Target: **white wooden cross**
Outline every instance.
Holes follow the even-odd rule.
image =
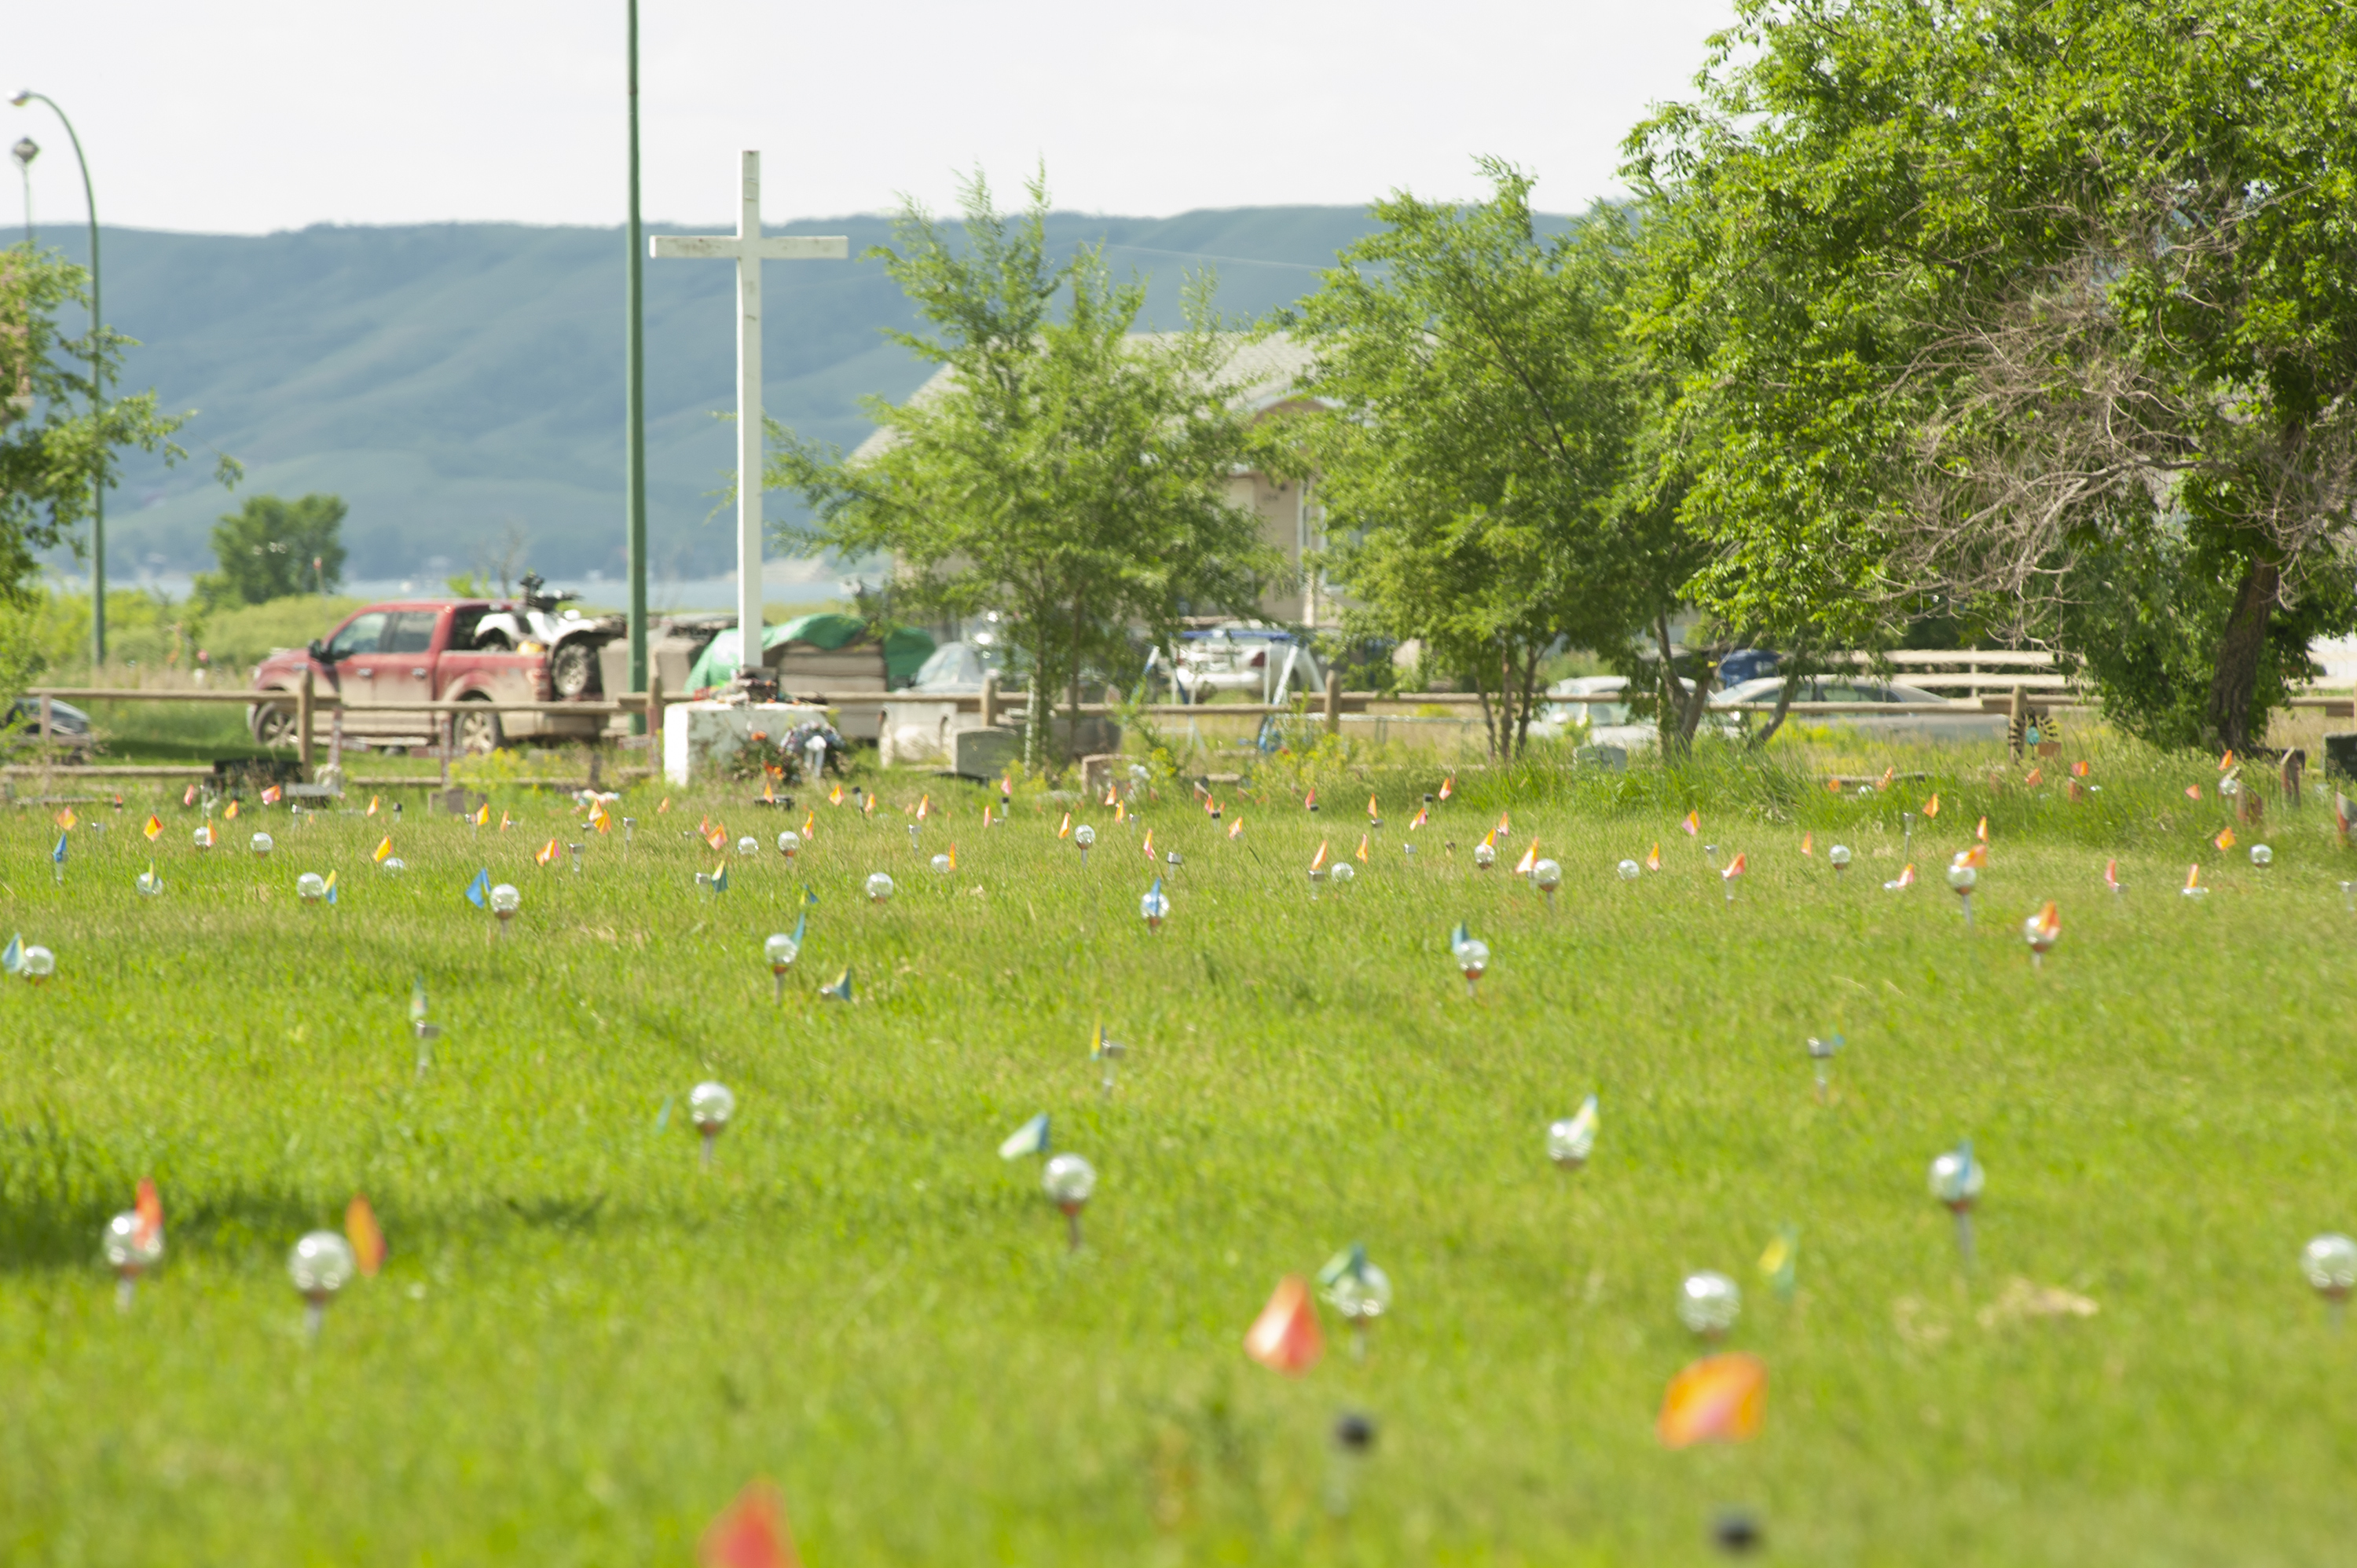
[[[652,258],[731,259],[737,263],[738,307],[737,358],[737,556],[740,667],[761,664],[764,437],[761,349],[761,263],[767,260],[848,259],[847,236],[762,236],[760,232],[759,152],[748,149],[741,154],[741,201],[737,232],[733,236],[655,236],[650,241]]]

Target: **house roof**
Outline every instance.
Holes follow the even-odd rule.
[[[1232,349],[1223,371],[1238,389],[1231,405],[1257,414],[1297,396],[1295,386],[1314,362],[1314,351],[1282,333],[1260,338],[1241,332],[1220,335]],[[897,438],[888,427],[877,427],[853,451],[853,463],[867,462],[889,449]],[[955,371],[944,365],[910,396],[909,403],[921,403],[936,397],[954,380]],[[1131,341],[1141,343],[1169,340],[1181,335],[1171,333],[1131,334]]]

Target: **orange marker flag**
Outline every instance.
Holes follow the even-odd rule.
[[[1698,836],[1699,825],[1698,811],[1691,810],[1680,825],[1689,836]]]
[[[801,834],[806,843],[813,837],[814,830],[814,809],[807,811],[805,820]]]
[[[670,800],[666,797],[662,800],[657,809],[657,814],[666,814],[671,808]]]
[[[590,825],[602,833],[610,832],[612,824],[610,813],[606,810],[604,803],[600,800],[589,821]]]
[[[1444,800],[1450,799],[1454,791],[1454,780],[1452,775],[1444,778],[1437,792],[1437,799]]]
[[[983,808],[982,825],[986,829],[992,826],[994,822],[991,808],[986,802]]]
[[[2083,779],[2089,777],[2091,770],[2091,764],[2083,759],[2072,763],[2070,770],[2073,777]]]
[[[1661,857],[1659,842],[1655,841],[1651,847],[1645,863],[1648,869],[1658,872],[1661,868]]]
[[[1204,798],[1203,806],[1207,815],[1215,819],[1221,815],[1221,810],[1215,797],[1207,792]]]
[[[1240,836],[1243,829],[1243,822],[1240,817],[1233,820],[1231,823],[1228,830],[1228,837],[1232,840]]]
[[[2107,860],[2104,879],[2107,886],[2116,895],[2120,890],[2121,886],[2117,875],[2117,863],[2115,858]]]
[[[261,799],[263,805],[272,805],[277,803],[284,794],[281,787],[274,784],[265,788],[262,792]]]
[[[1323,869],[1328,860],[1329,849],[1328,842],[1322,839],[1309,869],[1313,875]]]
[[[2034,918],[2035,928],[2046,942],[2050,945],[2060,935],[2059,906],[2056,901],[2049,900]]]
[[[1379,822],[1381,819],[1378,808],[1376,796],[1371,793],[1368,803],[1367,813],[1371,820]]]
[[[761,798],[764,803],[774,804],[776,800],[773,781],[765,777],[763,796]]]
[[[1496,830],[1498,834],[1510,836],[1511,832],[1510,814],[1501,811],[1501,816]]]
[[[724,850],[726,841],[726,826],[716,825],[705,834],[705,841],[716,853]]]
[[[2218,770],[2222,774],[2232,769],[2236,760],[2234,752],[2230,748],[2223,755],[2218,766]]]
[[[224,820],[234,820],[239,813],[240,803],[237,800],[233,799],[227,803],[223,812]]]
[[[1804,856],[1813,856],[1813,832],[1805,832],[1801,851]]]
[[[2212,841],[2214,847],[2222,852],[2232,849],[2236,842],[2236,837],[2231,825],[2222,829]]]
[[[2195,891],[2201,889],[2201,869],[2198,862],[2189,865],[2189,874],[2185,883],[2185,888],[2190,891]]]
[[[1068,810],[1064,814],[1057,834],[1058,839],[1068,837],[1072,828],[1071,815]]]
[[[931,815],[930,794],[928,792],[921,795],[915,814],[920,821],[928,819]]]
[[[952,872],[956,871],[957,864],[956,845],[953,840],[948,847],[947,855],[948,869]]]
[[[512,819],[511,813],[503,808],[500,816],[499,831],[504,832],[512,825]]]
[[[1355,857],[1362,864],[1371,864],[1370,848],[1370,835],[1362,832],[1361,841],[1355,853]]]
[[[1743,1352],[1709,1357],[1688,1366],[1676,1374],[1668,1385],[1657,1423],[1657,1434],[1663,1445],[1677,1450],[1706,1440],[1747,1441],[1759,1433],[1763,1414],[1768,1372],[1760,1359]]]
[[[698,1562],[702,1568],[802,1568],[793,1544],[781,1498],[770,1483],[751,1482],[707,1528],[698,1545]]]
[[[1427,823],[1429,816],[1429,808],[1420,807],[1416,814],[1408,824],[1410,831],[1415,831]]]
[[[1142,852],[1145,858],[1153,861],[1156,857],[1150,827],[1145,834],[1142,843]]]
[[[866,793],[863,800],[863,810],[865,814],[872,818],[875,812],[877,800],[877,797],[873,791]]]
[[[1928,819],[1936,817],[1939,813],[1940,804],[1939,796],[1934,792],[1924,804],[1921,809],[1921,815]]]
[[[2025,787],[2034,788],[2042,782],[2042,768],[2034,767],[2025,778],[2024,782]]]
[[[841,785],[838,781],[833,788],[828,797],[829,803],[834,805],[840,806],[843,800],[843,790]]]
[[[1878,790],[1887,790],[1895,780],[1895,765],[1887,768],[1878,786]]]
[[[1102,804],[1112,807],[1117,803],[1118,796],[1117,788],[1109,782],[1106,793]]]
[[[191,806],[196,802],[198,793],[197,786],[191,782],[184,791],[183,807]]]
[[[79,819],[70,805],[59,809],[54,818],[55,823],[62,830],[70,831],[76,824]]]
[[[558,850],[558,841],[552,837],[542,850],[536,853],[535,858],[538,865],[545,866],[553,863],[556,857]]]
[[[152,1243],[161,1241],[164,1226],[164,1211],[156,1185],[151,1177],[142,1177],[136,1186],[135,1212],[138,1218],[138,1236],[144,1241]]]
[[[1735,878],[1745,874],[1748,863],[1745,853],[1738,852],[1729,865],[1721,871],[1723,881],[1730,882]]]
[[[1958,857],[1959,863],[1976,870],[1986,868],[1989,863],[1987,846],[1984,843],[1976,843]]]
[[[1481,842],[1483,846],[1494,850],[1496,839],[1496,831],[1493,827]]]
[[[364,813],[365,816],[372,817],[379,812],[381,805],[381,797],[372,795],[370,803]]]
[[[1318,810],[1316,788],[1312,786],[1308,789],[1305,798],[1305,809],[1314,811]]]
[[[1246,1353],[1262,1365],[1290,1376],[1300,1376],[1322,1357],[1322,1335],[1307,1283],[1299,1276],[1288,1275],[1281,1282],[1244,1337]]]
[[[145,836],[152,843],[160,837],[163,831],[163,826],[158,816],[151,814],[142,830]]]
[[[1979,819],[1975,836],[1979,843],[1986,844],[1988,841],[1988,828],[1987,820],[1985,816]]]
[[[2198,800],[2201,799],[2201,791],[2199,784],[2186,786],[2184,792],[2188,800]]]
[[[351,1244],[358,1268],[363,1276],[373,1277],[379,1273],[386,1252],[386,1244],[372,1208],[364,1195],[356,1193],[348,1207],[345,1218],[346,1237]]]
[[[1828,777],[1826,783],[1826,788],[1828,794],[1840,795],[1842,789],[1841,782],[1837,778]]]
[[[373,853],[372,859],[380,864],[391,856],[393,848],[388,833]]]
[[[1536,863],[1537,842],[1534,834],[1527,845],[1524,854],[1514,868],[1516,875],[1530,875]]]

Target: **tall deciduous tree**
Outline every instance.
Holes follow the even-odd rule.
[[[1631,175],[1648,204],[1641,322],[1651,353],[1680,377],[1675,441],[1692,478],[1684,514],[1718,547],[1695,592],[1734,616],[1808,620],[1835,640],[1871,643],[1935,600],[1956,602],[1985,627],[2071,641],[2134,612],[2086,602],[2153,575],[2085,564],[2171,558],[2217,574],[2224,596],[2171,593],[2171,617],[2219,603],[2201,725],[2210,738],[2242,746],[2264,727],[2264,693],[2280,690],[2278,615],[2317,624],[2346,579],[2357,457],[2357,65],[2343,8],[2306,0],[1745,0],[1695,103],[1663,111],[1633,136]]]
[[[1330,406],[1300,427],[1305,448],[1318,468],[1336,575],[1365,629],[1422,641],[1430,657],[1472,682],[1483,699],[1493,755],[1518,751],[1528,730],[1540,658],[1556,641],[1615,651],[1675,607],[1675,586],[1692,565],[1661,507],[1630,499],[1630,461],[1641,406],[1619,340],[1624,233],[1618,214],[1602,209],[1550,239],[1540,236],[1529,204],[1530,177],[1491,160],[1491,199],[1464,207],[1396,194],[1371,209],[1384,228],[1347,248],[1317,291],[1278,321],[1314,348],[1316,361],[1301,387]]]
[[[92,407],[91,343],[62,335],[56,321],[60,309],[87,301],[86,272],[59,258],[22,244],[0,252],[0,596],[22,603],[39,553],[65,544],[84,548],[75,530],[90,515],[97,490],[116,482],[122,452],[130,447],[178,460],[188,455],[170,439],[186,417],[161,414],[153,391],[109,400]],[[121,350],[132,342],[102,328],[95,349],[111,382],[120,377]],[[223,458],[219,474],[225,483],[234,478],[236,465]]]
[[[813,515],[780,531],[789,544],[853,555],[888,550],[897,560],[899,597],[959,615],[996,608],[1033,681],[1030,751],[1041,757],[1049,702],[1088,671],[1131,665],[1134,629],[1167,640],[1186,613],[1249,613],[1279,563],[1261,541],[1258,516],[1225,499],[1226,477],[1252,455],[1255,438],[1226,372],[1235,344],[1203,307],[1207,291],[1191,290],[1185,330],[1132,336],[1146,296],[1142,284],[1113,281],[1098,250],[1084,247],[1060,263],[1048,253],[1044,180],[1030,183],[1028,209],[1017,218],[999,213],[979,175],[963,187],[963,244],[913,203],[898,216],[894,245],[875,251],[931,328],[888,336],[945,371],[907,403],[866,403],[889,441],[866,462],[802,442],[772,422],[768,484],[801,492]]]
[[[338,496],[313,492],[291,502],[275,496],[251,496],[238,512],[221,517],[210,536],[221,571],[198,577],[198,593],[210,605],[256,604],[297,594],[329,591],[340,585],[346,553],[340,540],[340,525],[349,509]]]

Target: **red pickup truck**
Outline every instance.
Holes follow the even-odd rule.
[[[432,744],[440,716],[411,705],[436,701],[479,703],[554,701],[549,652],[529,642],[511,651],[507,638],[494,630],[479,642],[476,630],[488,613],[506,607],[484,600],[403,600],[371,605],[350,617],[329,637],[303,650],[275,651],[257,668],[253,687],[276,700],[258,701],[250,710],[250,726],[257,743],[272,747],[296,744],[296,699],[306,668],[315,674],[315,691],[341,698],[343,736],[363,744]],[[464,751],[491,751],[510,739],[530,736],[593,739],[604,726],[601,714],[500,714],[486,710],[455,714],[454,742]],[[600,702],[593,682],[579,699]]]

